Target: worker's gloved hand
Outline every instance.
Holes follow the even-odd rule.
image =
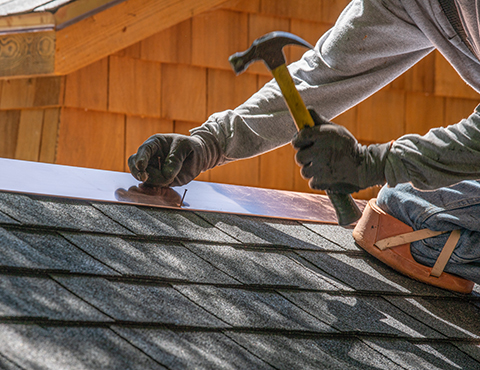
[[[301,167],[301,173],[304,178],[309,179],[309,185],[312,189],[323,190],[329,190],[333,192],[349,194],[371,186],[385,184],[384,170],[387,156],[390,149],[391,143],[370,145],[371,146],[360,145],[355,138],[346,128],[328,121],[311,110],[310,111],[316,126],[303,128],[291,142],[297,151],[296,160]]]
[[[138,149],[137,153],[132,155],[128,160],[129,167],[132,174],[137,180],[142,181],[148,185],[166,187],[183,185],[191,181],[203,171],[213,167],[217,164],[219,149],[213,136],[209,133],[202,132],[201,134],[196,134],[189,136],[177,134],[161,134],[153,135],[142,144]]]

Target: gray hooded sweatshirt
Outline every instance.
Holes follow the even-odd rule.
[[[472,88],[480,93],[480,61],[474,53],[475,49],[480,50],[478,27],[479,0],[457,0],[456,4],[467,35],[474,50],[470,50],[451,26],[437,0],[353,0],[339,17],[334,27],[321,37],[314,49],[305,53],[301,60],[290,65],[289,70],[307,106],[311,106],[327,119],[332,119],[365,99],[395,79],[436,48]],[[385,174],[389,185],[410,181],[417,187],[428,189],[450,185],[464,179],[480,179],[480,107],[468,118],[445,128],[441,127],[432,130],[424,136],[409,134],[396,139],[388,156]],[[296,129],[276,83],[271,81],[244,103],[235,109],[214,114],[201,126],[192,130],[192,134],[201,134],[206,131],[212,134],[218,142],[221,152],[218,164],[258,155],[290,142],[295,134]]]

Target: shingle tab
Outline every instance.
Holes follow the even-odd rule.
[[[180,292],[205,309],[231,325],[239,327],[268,328],[272,328],[290,330],[303,330],[325,332],[335,332],[336,330],[300,309],[278,294],[274,292],[258,292],[227,288],[216,288],[209,286],[186,286],[175,286]]]
[[[240,333],[227,333],[228,336],[266,362],[278,369],[305,369],[318,370],[316,369],[334,370],[381,369],[400,370],[401,368],[378,352],[373,350],[356,339],[348,339],[338,340],[326,338],[317,339],[299,338],[291,338],[273,335],[264,335]]]
[[[188,280],[197,282],[214,283],[239,284],[238,280],[233,279],[196,255],[180,244],[164,242],[144,242],[125,240],[119,237],[90,235],[70,233],[62,233],[67,239],[87,253],[122,274],[147,276],[174,279]]]
[[[218,246],[194,244],[190,243],[185,245],[196,254],[239,281],[246,284],[282,285],[299,287],[311,289],[334,290],[338,288],[325,279],[289,257],[290,253],[279,253],[245,250],[228,246]]]
[[[117,275],[118,273],[113,270],[92,257],[70,243],[63,237],[55,233],[47,232],[10,230],[10,240],[21,240],[27,244],[21,244],[15,241],[13,245],[1,242],[3,254],[9,249],[11,249],[10,254],[17,257],[21,255],[28,261],[24,264],[13,261],[10,265],[8,260],[2,258],[2,266],[5,262],[7,266],[32,267],[41,269],[62,270],[78,273],[100,274]],[[2,232],[0,229],[0,240],[2,240]]]
[[[302,222],[303,226],[316,233],[320,235],[324,238],[340,246],[344,249],[355,251],[362,251],[362,249],[355,245],[355,242],[352,236],[352,229],[336,225],[307,222]]]
[[[445,336],[425,325],[389,303],[382,298],[376,297],[341,296],[326,293],[306,292],[281,292],[282,295],[302,309],[326,323],[343,332],[360,332],[395,335],[400,337],[405,336],[415,338],[445,338]]]
[[[203,309],[199,307],[174,289],[166,286],[139,285],[110,281],[98,278],[58,277],[54,278],[71,291],[101,311],[118,320],[127,321],[147,322],[180,325],[211,327],[228,327],[228,325],[213,316]]]
[[[283,220],[266,218],[204,212],[197,212],[200,216],[226,233],[245,244],[264,244],[269,245],[271,244],[284,246],[292,248],[322,250],[329,250],[333,251],[344,250],[342,247],[327,240],[321,236],[313,232],[296,221]]]
[[[176,239],[190,239],[198,241],[204,241],[226,243],[238,243],[238,242],[202,219],[194,213],[186,211],[175,211],[171,210],[145,207],[138,207],[127,205],[115,205],[99,203],[95,203],[94,206],[110,217],[138,235],[173,238]]]
[[[0,212],[0,224],[18,224],[20,223],[5,214],[2,212]]]
[[[10,276],[0,276],[0,316],[13,317],[40,317],[55,320],[101,321],[111,321],[109,318],[80,299],[62,287],[50,278],[45,278]]]
[[[12,325],[0,324],[0,353],[4,356],[24,369],[64,369],[75,370],[86,369],[125,370],[166,369],[161,365],[117,335],[109,329],[77,327],[68,328],[60,327],[40,327],[33,325]]]
[[[103,232],[111,234],[127,235],[132,233],[103,215],[103,214],[85,202],[77,201],[70,201],[63,199],[33,199],[25,195],[5,193],[0,192],[0,211],[17,220],[26,225],[44,226],[58,228],[62,228],[94,232]]]
[[[156,360],[172,370],[197,369],[274,369],[272,367],[239,345],[222,333],[208,332],[174,332],[169,330],[149,329],[136,329],[113,327],[114,331]]]

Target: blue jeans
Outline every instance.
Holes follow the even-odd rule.
[[[444,271],[466,278],[480,285],[480,181],[463,181],[453,186],[429,191],[422,191],[415,188],[410,183],[400,184],[395,187],[383,187],[377,197],[377,204],[386,212],[412,227],[415,230],[426,228],[441,231],[450,231],[456,229],[461,229],[461,237]],[[417,262],[429,266],[433,266],[449,235],[449,233],[412,243],[411,248],[412,255]]]

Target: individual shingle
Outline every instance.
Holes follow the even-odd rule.
[[[194,213],[189,211],[177,211],[165,209],[160,209],[144,207],[138,207],[127,205],[117,205],[97,203],[94,206],[113,219],[138,235],[161,237],[188,240],[215,242],[224,243],[238,243],[238,242],[202,219]]]
[[[89,369],[116,370],[120,369],[125,370],[166,369],[161,365],[117,335],[109,329],[101,328],[75,327],[40,327],[33,325],[14,325],[0,324],[0,353],[23,369],[47,369],[56,370],[60,369],[79,370]]]
[[[394,297],[385,297],[388,301],[400,309],[443,334],[449,337],[480,339],[480,310],[466,300],[458,299],[444,300],[446,299],[422,298]]]
[[[86,202],[62,199],[46,198],[33,198],[23,195],[0,192],[0,210],[25,225],[42,226],[71,229],[83,231],[108,233],[113,234],[127,235],[132,233],[127,230],[104,215]]]
[[[10,266],[19,266],[19,267],[55,270],[63,270],[71,272],[80,273],[118,275],[118,273],[82,251],[70,243],[64,238],[56,233],[32,231],[10,230],[11,235],[8,242],[4,242],[2,231],[0,229],[0,244],[2,248],[1,254],[11,250],[9,254],[15,256],[16,260],[20,255],[27,261],[23,264],[18,261],[14,261],[2,258],[0,264]]]
[[[374,351],[357,339],[349,339],[337,340],[326,338],[317,339],[299,338],[292,338],[274,335],[264,335],[228,332],[227,335],[257,356],[277,369],[288,370],[292,369],[331,370],[383,369],[396,370],[401,368],[378,352]]]
[[[53,320],[101,321],[111,321],[110,319],[68,291],[63,288],[50,278],[22,277],[13,276],[0,276],[0,316],[9,317],[41,317]]]
[[[0,354],[0,369],[7,370],[22,370],[22,369],[10,360]]]
[[[18,224],[20,223],[5,214],[2,212],[0,212],[0,224]]]
[[[289,253],[278,253],[247,250],[239,248],[233,248],[229,246],[206,245],[187,243],[186,246],[196,254],[239,281],[246,284],[280,285],[301,287],[304,288],[328,290],[337,290],[338,288],[330,283],[331,279],[327,279],[303,266],[289,257]]]
[[[418,320],[405,313],[381,298],[377,297],[363,297],[331,295],[327,293],[307,292],[282,292],[281,294],[290,301],[307,312],[342,332],[350,332],[384,334],[392,335],[402,337],[425,338],[445,338],[442,334],[430,328]]]
[[[54,278],[72,292],[103,312],[117,320],[180,325],[211,327],[227,327],[228,325],[219,320],[192,302],[174,289],[166,286],[140,285],[110,281],[99,278],[58,277]]]
[[[324,238],[342,247],[342,249],[352,250],[356,251],[361,250],[357,245],[356,247],[352,234],[353,228],[347,228],[336,225],[318,223],[308,222],[302,222],[303,226],[320,235]]]
[[[305,227],[296,221],[283,220],[258,217],[252,217],[228,214],[201,212],[197,212],[200,216],[226,233],[245,244],[249,244],[270,245],[270,244],[302,249],[327,250],[336,251],[345,249],[329,241]]]
[[[133,240],[125,240],[119,237],[90,235],[71,233],[61,233],[71,242],[90,255],[122,274],[129,275],[136,275],[185,280],[196,282],[238,284],[238,282],[200,258],[183,246],[179,244],[164,242],[140,242]]]
[[[272,328],[288,330],[303,330],[323,332],[335,332],[335,330],[294,305],[278,294],[274,292],[259,292],[229,288],[218,288],[210,286],[197,286],[177,285],[176,288],[187,297],[219,318],[231,325],[239,327],[264,328]]]
[[[480,363],[451,344],[440,343],[420,344],[413,344],[406,341],[390,341],[379,339],[372,339],[364,340],[365,343],[373,349],[383,354],[394,362],[406,369],[412,370],[423,369],[440,369],[444,370],[465,369],[479,369]]]
[[[313,264],[323,271],[356,290],[379,292],[404,293],[411,293],[436,296],[453,296],[450,292],[425,284],[415,281],[396,272],[371,256],[350,256],[340,253],[335,254],[317,253],[306,251],[298,251],[297,254],[307,261]]]
[[[114,331],[157,361],[172,370],[198,369],[273,369],[272,367],[237,344],[222,333],[208,332],[174,332],[169,330],[149,329],[136,329],[113,327]]]

